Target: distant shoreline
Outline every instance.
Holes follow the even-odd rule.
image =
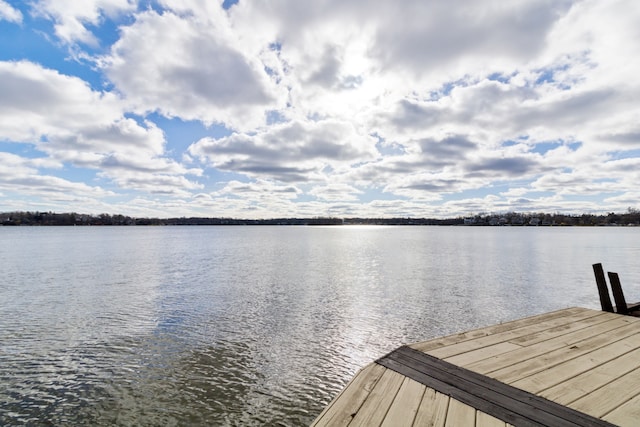
[[[288,225],[292,226],[386,225],[398,226],[403,225],[480,226],[640,226],[640,210],[630,208],[626,213],[618,214],[612,212],[606,215],[596,215],[590,214],[572,215],[537,213],[482,214],[470,216],[440,219],[432,218],[365,218],[353,217],[349,218],[327,217],[301,218],[243,219],[212,217],[148,218],[138,218],[121,215],[102,214],[98,215],[71,213],[33,212],[8,212],[0,213],[0,226],[145,226],[149,225],[164,226],[229,225]]]

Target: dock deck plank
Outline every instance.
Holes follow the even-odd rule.
[[[571,340],[569,346],[563,346],[543,354],[539,354],[534,360],[530,358],[525,360],[498,370],[491,371],[490,376],[507,383],[511,383],[517,380],[545,370],[562,363],[568,360],[572,360],[580,356],[588,353],[592,351],[614,343],[624,338],[634,334],[638,331],[638,325],[634,324],[630,324],[623,327],[608,331],[608,333],[594,336],[578,341]],[[534,350],[530,346],[528,350]]]
[[[428,341],[424,343],[420,343],[410,346],[439,358],[445,358],[490,346],[503,343],[508,342],[522,346],[527,345],[523,338],[524,337],[531,341],[540,336],[541,333],[551,334],[557,336],[568,333],[576,327],[583,328],[589,325],[601,322],[606,321],[607,317],[601,316],[599,312],[582,312],[571,317],[572,321],[570,323],[567,316],[557,317],[553,317],[549,319],[534,323],[527,322],[520,327],[516,322],[517,327],[475,338],[467,339],[463,341],[436,348],[431,348],[439,340]],[[576,323],[579,319],[581,323]]]
[[[599,348],[593,351],[587,352],[573,360],[569,360],[539,372],[516,381],[510,385],[526,390],[533,393],[539,393],[556,385],[566,382],[579,375],[593,370],[634,350],[640,349],[640,334],[634,334],[625,339],[615,342],[611,345]],[[635,357],[638,357],[637,352]]]
[[[636,368],[640,359],[640,348],[624,355],[620,357],[581,374],[566,381],[556,385],[539,393],[542,397],[567,405],[595,390],[600,388],[620,377],[625,376]]]
[[[397,350],[363,369],[318,417],[313,425],[430,426],[471,426],[504,427],[512,425],[544,425],[544,417],[560,417],[565,425],[636,425],[640,415],[640,319],[581,308],[570,308],[549,313],[412,344]],[[543,411],[546,415],[538,421],[529,421],[539,416],[536,411]],[[480,396],[480,402],[467,397],[469,392]],[[437,380],[432,384],[424,381],[433,374]],[[519,408],[518,402],[525,406],[524,411],[498,408]],[[458,369],[470,373],[459,376]]]
[[[414,421],[414,426],[439,427],[444,427],[446,419],[450,399],[447,395],[440,393],[433,389],[427,387],[424,394]]]
[[[391,370],[386,370],[371,392],[369,396],[349,425],[352,426],[361,426],[366,427],[376,425],[381,425],[391,405],[403,382],[405,377]]]
[[[405,378],[382,424],[383,427],[391,427],[412,426],[419,407],[426,389],[426,386],[408,378]]]
[[[475,427],[506,427],[507,424],[503,421],[499,419],[480,411],[476,411],[476,416]]]
[[[632,399],[603,417],[607,421],[617,425],[632,425],[637,424],[640,419],[640,396],[637,396]]]
[[[563,348],[569,348],[579,342],[596,336],[605,336],[613,331],[623,327],[628,326],[628,321],[621,316],[617,316],[620,318],[614,318],[609,321],[596,324],[578,330],[570,334],[566,334],[550,337],[546,340],[511,352],[499,354],[470,364],[466,367],[479,373],[488,374],[528,360],[534,360],[543,355],[552,351]]]
[[[511,321],[492,326],[477,329],[416,343],[410,345],[411,347],[424,352],[432,351],[439,348],[458,344],[465,341],[478,339],[499,334],[532,325],[536,328],[540,328],[540,325],[549,320],[560,318],[562,324],[568,324],[573,316],[579,316],[581,315],[594,316],[600,313],[598,312],[585,313],[579,308],[571,308]]]
[[[640,395],[640,367],[602,387],[571,403],[569,406],[583,412],[592,414],[598,417],[602,417],[628,401]]]
[[[449,404],[445,426],[446,427],[475,426],[476,409],[452,398]]]
[[[317,426],[347,426],[351,421],[383,374],[387,370],[383,367],[376,364],[370,364],[358,372],[358,373],[341,393],[334,399],[333,404],[329,405],[325,409],[316,419],[312,425]]]

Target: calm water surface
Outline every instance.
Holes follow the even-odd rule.
[[[1,227],[0,237],[0,425],[307,425],[362,366],[402,344],[570,306],[600,308],[590,264],[602,261],[607,269],[619,272],[628,297],[640,296],[640,228],[323,227]]]

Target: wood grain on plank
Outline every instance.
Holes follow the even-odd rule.
[[[575,409],[592,415],[596,417],[601,417],[621,406],[629,400],[633,399],[640,395],[640,367],[615,380],[585,396],[571,403],[569,406]]]
[[[455,399],[451,399],[448,409],[445,427],[475,426],[476,409]]]
[[[414,421],[414,426],[435,427],[444,427],[450,399],[447,395],[437,392],[434,389],[427,387],[424,394]]]
[[[541,392],[540,395],[561,404],[567,405],[592,392],[602,387],[618,378],[626,375],[637,368],[640,362],[640,349],[630,352],[588,371]]]
[[[352,420],[354,415],[362,405],[379,380],[386,369],[378,364],[372,363],[359,371],[356,375],[345,388],[324,410],[315,420],[312,426],[347,426]]]
[[[382,376],[373,389],[349,425],[352,426],[368,426],[380,425],[383,421],[392,403],[402,384],[405,377],[402,375],[390,370],[385,370]]]
[[[506,427],[506,423],[499,419],[480,411],[476,411],[476,420],[475,427]]]
[[[605,313],[590,311],[580,311],[571,316],[556,317],[536,323],[528,324],[524,326],[509,330],[455,343],[439,348],[431,350],[423,348],[413,347],[439,358],[445,358],[497,344],[507,342],[521,346],[526,345],[539,336],[558,336],[569,332],[576,327],[583,328],[591,324],[599,323],[611,319]]]
[[[528,360],[535,359],[544,354],[560,348],[571,346],[580,341],[596,336],[605,335],[615,330],[629,326],[629,323],[623,318],[626,316],[611,315],[615,317],[612,320],[587,327],[579,330],[567,335],[555,336],[531,346],[501,354],[466,365],[465,367],[480,373],[487,374]]]
[[[582,308],[575,307],[573,308],[565,309],[511,321],[495,325],[477,329],[417,343],[411,345],[411,347],[425,352],[446,346],[460,343],[464,341],[476,339],[497,334],[531,325],[535,325],[548,320],[558,318],[569,318],[584,313],[588,316],[593,316],[600,313],[599,312]]]
[[[396,426],[412,426],[426,389],[426,386],[415,381],[409,378],[405,378],[381,426],[395,427]]]
[[[599,348],[575,358],[551,367],[535,374],[513,382],[511,385],[537,394],[547,389],[555,386],[587,372],[591,371],[599,366],[612,361],[632,351],[640,348],[640,334],[635,334],[613,343],[607,346]]]
[[[579,340],[572,339],[564,346],[556,348],[551,351],[540,351],[535,359],[529,359],[525,361],[519,362],[498,370],[491,371],[489,375],[492,377],[509,384],[517,380],[542,371],[600,348],[632,335],[638,332],[638,325],[634,324],[627,324],[626,326],[614,329],[610,331]],[[548,348],[545,343],[541,343],[541,347]],[[537,346],[527,348],[531,350],[535,349]]]

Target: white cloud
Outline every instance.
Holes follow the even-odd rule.
[[[5,20],[11,22],[17,23],[21,23],[23,19],[23,16],[21,12],[13,7],[4,0],[0,0],[0,20]]]
[[[113,46],[110,54],[102,59],[101,64],[106,74],[136,110],[142,113],[157,111],[169,117],[178,117],[188,120],[199,120],[207,124],[222,123],[232,128],[245,129],[265,124],[266,111],[284,106],[283,93],[279,95],[277,86],[265,71],[262,63],[239,50],[236,42],[225,26],[225,17],[220,7],[218,14],[205,19],[201,16],[188,14],[181,15],[168,11],[160,14],[150,10],[137,15],[135,23],[121,28],[122,36]]]
[[[566,11],[570,5],[569,1],[474,2],[468,1],[458,1],[445,3],[414,0],[403,3],[402,8],[391,2],[380,2],[382,9],[376,10],[376,18],[386,17],[386,21],[379,23],[374,52],[385,68],[408,67],[416,77],[425,74],[441,78],[463,76],[471,70],[489,72],[513,67],[530,61],[544,48],[547,34],[554,24]]]
[[[0,152],[0,189],[10,193],[43,197],[60,200],[68,200],[75,197],[104,197],[114,194],[97,186],[92,187],[82,182],[74,182],[50,175],[41,175],[38,170],[43,167],[59,167],[59,164],[48,159],[27,159],[10,153]]]
[[[195,188],[198,186],[184,178],[185,174],[197,175],[201,172],[196,169],[188,169],[165,156],[165,141],[163,132],[151,122],[139,123],[131,118],[124,117],[123,104],[113,93],[96,93],[83,81],[75,77],[66,76],[33,63],[23,62],[0,62],[0,92],[4,93],[0,101],[0,139],[31,144],[57,161],[73,164],[74,166],[100,170],[102,175],[127,188],[152,188],[159,189],[158,185],[165,185],[177,188]],[[134,174],[135,178],[127,179],[128,173]]]
[[[79,42],[94,46],[98,45],[99,41],[89,28],[99,26],[107,18],[113,19],[122,14],[136,10],[137,6],[137,0],[84,0],[80,1],[70,0],[37,0],[32,4],[36,13],[49,18],[55,22],[55,35],[64,42],[70,44]]]
[[[33,3],[36,11],[54,22],[57,37],[77,49],[111,42],[99,37],[106,21],[117,26],[117,40],[95,59],[96,71],[112,90],[95,91],[87,82],[27,61],[0,63],[0,139],[31,144],[55,164],[97,170],[97,176],[123,188],[143,191],[153,198],[143,209],[175,209],[184,213],[186,200],[196,212],[232,212],[246,216],[345,215],[449,215],[474,210],[595,209],[605,196],[610,204],[633,196],[638,177],[635,160],[640,146],[640,85],[636,77],[640,68],[640,9],[634,0],[520,0],[512,2],[455,0],[447,3],[421,0],[394,1],[241,1],[226,12],[219,1],[161,0],[142,7],[132,0],[92,0],[83,2],[44,0]],[[203,123],[205,129],[168,140],[162,128],[166,121],[151,113]],[[228,172],[234,181],[200,184],[193,177],[222,179]],[[235,181],[240,173],[251,182]]]
[[[377,105],[383,107],[408,94],[435,90],[445,83],[469,76],[481,77],[494,71],[513,70],[535,58],[544,49],[549,31],[570,5],[568,1],[558,2],[521,1],[512,3],[459,1],[454,4],[422,1],[392,2],[388,1],[356,2],[323,1],[302,5],[283,0],[270,2],[241,2],[230,11],[233,28],[242,32],[246,41],[255,45],[275,42],[280,46],[279,57],[286,65],[286,76],[296,108],[307,114],[330,115],[335,112],[346,114],[361,113]]]
[[[85,82],[78,78],[64,75],[58,72],[27,61],[19,62],[0,62],[0,89],[3,95],[0,99],[0,129],[3,138],[19,141],[32,142],[43,135],[50,134],[60,135],[73,134],[73,130],[84,126],[89,123],[109,123],[121,116],[121,103],[113,94],[93,92]]]
[[[188,151],[191,155],[205,159],[215,168],[244,174],[248,176],[286,182],[301,182],[322,181],[329,175],[346,171],[354,164],[375,159],[378,153],[375,147],[376,140],[367,135],[361,135],[350,123],[333,120],[325,120],[318,122],[307,121],[301,122],[297,121],[275,125],[263,131],[253,134],[243,134],[235,133],[230,136],[217,139],[205,138],[190,146]]]
[[[118,173],[114,173],[110,170],[101,173],[111,179],[119,186],[123,188],[133,189],[154,195],[166,195],[178,197],[185,197],[190,196],[192,190],[200,190],[203,186],[189,180],[182,175],[159,173],[154,173],[150,174],[131,171],[130,169],[126,169],[122,172]]]
[[[297,186],[285,184],[285,185],[263,180],[246,183],[237,181],[229,181],[221,190],[211,193],[217,197],[223,196],[241,199],[248,199],[269,200],[276,199],[280,200],[285,199],[289,200],[297,198],[302,191]]]
[[[242,182],[233,180],[224,184],[222,188],[208,194],[199,193],[194,195],[188,202],[190,208],[207,216],[219,216],[241,218],[259,218],[292,217],[300,214],[300,203],[296,200],[302,192],[296,185],[283,184],[265,180],[257,180],[250,182]]]
[[[340,183],[332,183],[328,185],[315,187],[308,192],[322,201],[337,201],[346,202],[357,201],[359,196],[365,192],[351,185]]]
[[[617,196],[611,197],[606,198],[605,201],[608,205],[609,209],[608,211],[621,212],[626,212],[629,208],[633,208],[637,209],[638,200],[640,200],[640,192],[636,191],[628,191],[624,193]]]

